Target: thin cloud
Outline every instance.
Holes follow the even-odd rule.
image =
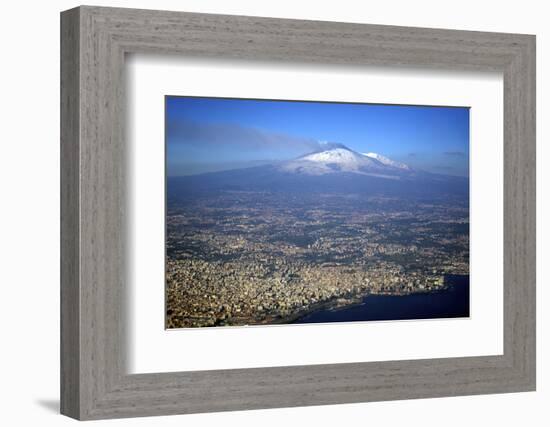
[[[460,151],[447,151],[443,153],[444,155],[449,156],[456,157],[460,157],[465,155],[465,153]]]
[[[267,149],[271,150],[292,148],[307,151],[312,151],[317,150],[321,147],[321,143],[317,140],[264,130],[232,124],[222,123],[207,123],[191,121],[176,121],[168,124],[167,133],[169,144],[181,144],[204,147],[206,145],[218,146],[223,145],[235,145],[242,148],[255,149]]]

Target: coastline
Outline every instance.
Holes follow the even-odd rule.
[[[412,292],[402,293],[391,292],[377,293],[369,293],[365,294],[356,302],[335,306],[329,303],[322,307],[313,309],[302,315],[294,316],[290,321],[281,323],[301,324],[310,323],[324,323],[356,321],[394,320],[417,319],[444,318],[469,317],[469,275],[449,275],[452,279],[453,283],[447,283],[439,289],[435,290],[420,290]],[[412,297],[418,301],[418,298],[426,299],[430,299],[429,303],[434,303],[434,299],[440,302],[446,299],[448,301],[451,296],[460,307],[460,301],[464,301],[463,309],[453,313],[425,315],[425,313],[418,313],[414,315],[402,315],[402,313],[394,312],[394,316],[389,316],[385,313],[379,317],[372,317],[372,313],[362,318],[349,319],[349,312],[356,311],[356,314],[361,311],[361,307],[369,303],[369,299],[373,299],[375,306],[369,305],[376,310],[376,305],[380,305],[381,299],[386,301],[384,308],[391,311],[397,302],[410,301]],[[310,316],[314,316],[318,319],[312,320],[305,320]],[[336,321],[333,314],[341,313]],[[387,303],[389,300],[393,303],[388,307]],[[364,316],[364,309],[362,312]]]
[[[402,291],[392,291],[376,292],[368,291],[350,292],[344,295],[334,296],[328,299],[301,308],[285,316],[274,314],[267,314],[262,319],[232,318],[233,322],[222,324],[200,326],[197,328],[253,326],[263,326],[272,325],[295,324],[327,323],[353,321],[397,320],[410,319],[419,319],[461,317],[466,317],[462,315],[424,315],[424,313],[403,317],[400,312],[395,312],[395,317],[373,318],[364,312],[362,318],[347,319],[345,314],[340,319],[322,320],[308,320],[309,316],[318,316],[323,313],[329,317],[334,317],[333,314],[349,312],[366,304],[370,298],[388,298],[393,299],[393,305],[386,307],[391,311],[397,297],[407,298],[416,297],[444,296],[457,290],[457,286],[463,286],[455,280],[467,280],[466,289],[469,295],[469,275],[455,274],[447,274],[443,285],[436,289],[418,289],[406,292]],[[465,310],[469,313],[469,302]]]
[[[289,315],[284,317],[272,317],[256,323],[250,323],[247,325],[293,324],[300,324],[299,320],[321,311],[328,310],[334,312],[347,309],[365,304],[365,299],[374,296],[405,297],[415,295],[432,295],[444,293],[454,288],[456,284],[450,283],[446,283],[436,290],[416,290],[409,292],[376,292],[374,293],[369,291],[365,292],[351,293],[344,296],[340,296],[316,303]],[[460,277],[469,275],[446,275],[450,277]]]
[[[364,298],[370,295],[370,291],[366,293],[359,293],[343,296],[334,297],[324,301],[313,304],[304,309],[298,311],[287,316],[274,319],[273,321],[257,323],[256,324],[268,325],[271,324],[291,324],[304,317],[319,311],[327,309],[336,310],[339,308],[345,308],[361,304]],[[341,302],[341,300],[350,300],[350,303]]]

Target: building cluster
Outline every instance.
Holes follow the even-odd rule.
[[[210,262],[199,260],[168,260],[166,273],[167,287],[167,319],[169,328],[227,325],[239,325],[288,322],[306,314],[316,307],[332,303],[342,305],[347,301],[352,302],[367,294],[389,294],[400,295],[438,290],[444,286],[443,276],[437,274],[408,276],[399,269],[389,265],[370,270],[344,265],[309,265],[302,262],[294,263],[283,262],[272,264],[249,264],[237,262]]]
[[[468,209],[446,201],[427,204],[373,198],[369,201],[333,197],[287,200],[271,195],[239,195],[238,203],[225,199],[226,195],[219,195],[217,200],[200,200],[173,208],[168,214],[167,231],[166,299],[167,328],[278,323],[291,322],[321,307],[354,303],[368,294],[403,295],[418,292],[433,292],[446,289],[445,275],[469,273]]]

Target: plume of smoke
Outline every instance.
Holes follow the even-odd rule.
[[[229,145],[246,149],[264,149],[273,150],[289,148],[306,152],[314,152],[342,146],[341,144],[334,143],[277,132],[227,123],[207,123],[192,121],[181,121],[167,123],[167,144],[184,144],[190,146],[212,146]]]

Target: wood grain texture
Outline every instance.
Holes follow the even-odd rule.
[[[61,389],[61,412],[76,418],[80,413],[80,368],[79,293],[79,201],[79,98],[80,94],[79,77],[79,10],[72,10],[65,13],[61,21],[61,109],[60,113],[61,121],[60,137],[61,135],[60,160],[61,166],[61,240],[60,244],[61,252],[61,293],[60,297],[61,321],[60,353],[61,357],[60,383]]]
[[[85,6],[62,13],[62,115],[62,331],[62,368],[61,389],[62,413],[78,419],[94,419],[297,406],[535,390],[535,37],[528,35],[460,31],[156,11],[89,7]],[[124,55],[128,53],[174,54],[187,56],[329,64],[340,66],[384,65],[457,70],[496,70],[504,73],[504,185],[504,355],[496,356],[208,371],[128,375],[125,366],[126,348],[125,299],[128,274],[126,259],[126,172]]]

